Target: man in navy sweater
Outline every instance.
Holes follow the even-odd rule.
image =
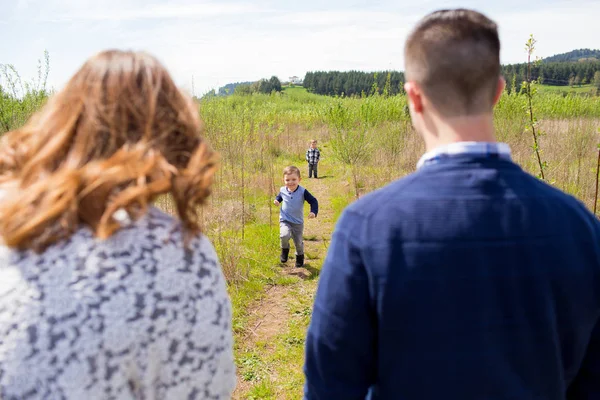
[[[422,20],[408,37],[405,48],[406,89],[414,128],[425,140],[427,151],[418,163],[417,171],[361,198],[346,209],[337,224],[321,274],[306,343],[305,400],[395,399],[399,400],[600,399],[600,222],[577,200],[530,175],[512,162],[509,145],[495,142],[492,111],[506,84],[500,75],[499,42],[496,24],[480,13],[463,9],[434,12]]]

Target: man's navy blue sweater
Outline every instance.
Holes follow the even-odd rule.
[[[320,277],[313,314],[306,341],[305,398],[326,400],[383,399],[406,400],[571,399],[600,399],[600,222],[578,200],[536,179],[508,160],[459,155],[423,167],[414,173],[368,195],[349,206],[338,221]]]

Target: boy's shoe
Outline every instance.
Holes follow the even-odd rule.
[[[281,249],[280,262],[283,263],[287,262],[289,254],[290,249],[289,248],[285,249],[283,248]]]
[[[295,267],[303,267],[304,263],[304,254],[300,255],[296,255]]]

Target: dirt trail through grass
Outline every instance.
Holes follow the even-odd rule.
[[[237,351],[238,384],[233,399],[301,399],[304,379],[302,368],[304,357],[304,340],[311,314],[314,295],[317,286],[318,276],[326,253],[334,223],[334,212],[330,195],[335,178],[325,176],[318,179],[304,179],[301,183],[319,200],[319,213],[316,219],[305,219],[304,241],[305,247],[305,268],[294,268],[295,257],[292,250],[287,265],[281,267],[281,273],[296,277],[291,284],[269,286],[261,300],[250,308],[247,326],[243,333],[236,337]],[[280,254],[265,254],[265,262],[276,262]]]

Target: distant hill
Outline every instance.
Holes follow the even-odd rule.
[[[250,85],[254,83],[253,81],[250,81],[246,82],[240,82],[230,83],[223,86],[218,89],[218,91],[217,95],[220,96],[224,96],[229,95],[234,93],[236,87],[240,85]]]
[[[600,60],[600,50],[584,49],[578,49],[569,52],[555,55],[548,57],[543,59],[543,62],[570,62],[589,61],[593,61]]]

